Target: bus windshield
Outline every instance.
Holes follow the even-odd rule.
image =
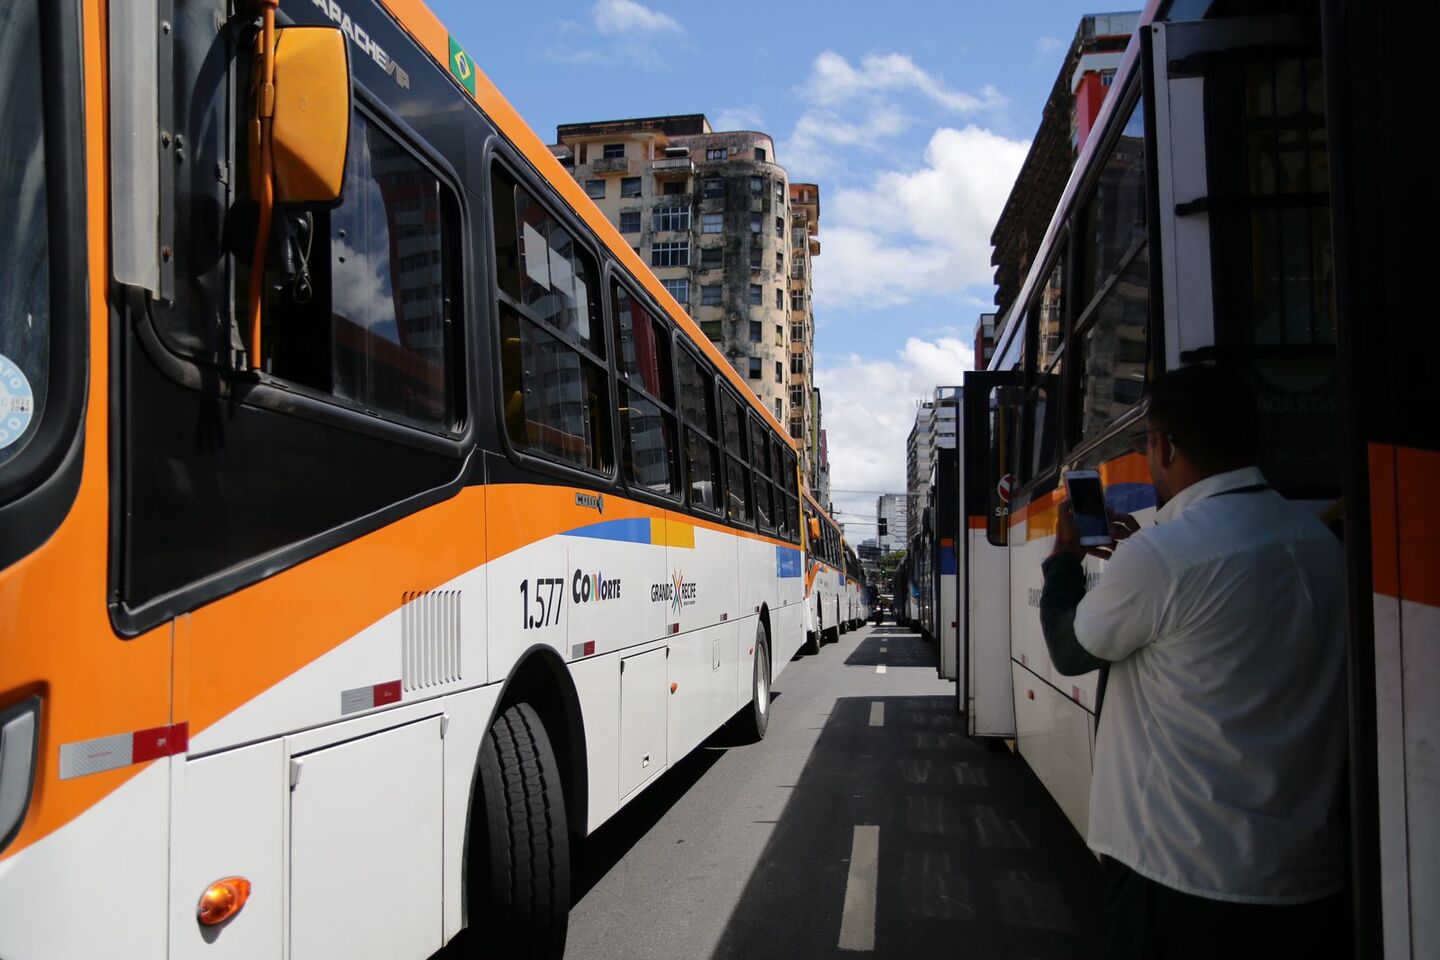
[[[34,40],[39,34],[38,0],[21,0],[0,11],[0,128],[6,131],[4,146],[0,148],[0,216],[0,471],[11,462],[33,437],[48,385],[50,333],[47,196],[42,114],[40,47]]]

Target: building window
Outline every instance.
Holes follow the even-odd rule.
[[[764,182],[762,177],[750,177],[749,184],[750,193],[757,196],[762,194],[764,187]]]
[[[791,292],[791,309],[795,311],[804,311],[805,297],[803,290],[797,290]]]
[[[804,388],[800,386],[791,386],[789,393],[791,406],[796,409],[800,409],[803,405]]]
[[[701,328],[706,337],[712,341],[717,342],[721,340],[722,336],[722,321],[718,320],[707,320],[701,322]]]
[[[622,177],[621,182],[621,197],[639,197],[642,195],[641,188],[641,177]]]
[[[724,187],[723,178],[705,178],[702,182],[702,194],[704,198],[719,198],[724,196]]]
[[[683,305],[688,305],[689,299],[689,280],[685,278],[665,279],[660,282],[677,302]]]
[[[641,213],[638,209],[629,211],[622,211],[620,214],[619,229],[621,233],[639,233],[641,229]]]
[[[796,248],[802,248],[806,245],[807,231],[804,226],[793,226],[791,232],[792,246]]]
[[[619,159],[625,157],[625,147],[623,143],[609,143],[603,145],[602,154],[603,159]]]
[[[783,181],[777,180],[775,184],[775,200],[778,205],[783,205],[786,197],[786,193]]]
[[[793,323],[791,326],[791,338],[792,342],[804,343],[804,327],[803,323]]]
[[[761,147],[754,147],[754,159],[759,162],[767,162],[767,152],[765,148]]]
[[[603,179],[588,179],[585,184],[586,195],[592,199],[603,199],[606,194],[606,181]]]
[[[1100,77],[1100,83],[1103,88],[1109,88],[1113,83],[1116,72],[1114,69],[1101,70]]]
[[[657,232],[672,231],[688,231],[690,227],[691,211],[689,205],[681,204],[655,207],[652,218],[652,229]]]
[[[761,339],[761,321],[749,321],[749,334],[751,342],[759,343]]]
[[[758,271],[761,267],[761,263],[762,251],[758,244],[751,248],[750,253],[750,267],[754,270]]]
[[[711,147],[706,150],[706,161],[723,161],[728,159],[728,148],[724,147]]]
[[[748,374],[749,378],[757,380],[761,378],[762,366],[761,358],[753,356],[749,358],[749,369]]]
[[[783,251],[776,250],[776,270],[777,274],[782,274],[784,270],[784,258]]]
[[[773,408],[775,417],[777,421],[781,418],[783,414],[781,401],[777,398],[774,402]]]
[[[689,265],[689,241],[677,241],[675,242],[663,242],[654,244],[651,251],[651,267],[684,267]]]
[[[687,191],[687,185],[685,181],[681,180],[668,180],[663,183],[662,195],[673,196],[677,196],[684,195]]]
[[[784,221],[783,217],[776,217],[775,222],[776,236],[783,240],[784,236]]]
[[[784,346],[784,324],[775,324],[775,343],[779,346]]]
[[[723,248],[719,247],[708,247],[700,249],[701,259],[700,264],[703,269],[717,268],[723,265]]]
[[[779,288],[775,288],[775,309],[779,310],[784,308],[783,291]]]
[[[763,304],[763,293],[761,285],[752,283],[749,287],[749,294],[748,301],[750,305],[757,306]],[[757,341],[759,340],[758,325],[758,321],[756,321],[752,339]]]
[[[722,286],[718,284],[712,285],[703,285],[701,304],[705,306],[719,306],[722,302]]]
[[[791,279],[803,279],[805,275],[805,268],[803,262],[798,261],[792,265],[791,274]]]
[[[790,422],[790,433],[793,439],[800,439],[803,431],[803,421],[799,418],[792,418]]]
[[[702,234],[719,234],[723,232],[723,213],[704,213],[702,216]]]
[[[804,358],[802,354],[793,354],[791,358],[791,374],[803,374],[805,370]]]
[[[774,374],[776,383],[784,383],[784,364],[780,361],[774,361]],[[777,406],[779,402],[777,399]]]
[[[750,233],[758,234],[762,232],[762,217],[760,213],[752,213],[750,216]]]

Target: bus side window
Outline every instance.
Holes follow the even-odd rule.
[[[1017,485],[1014,476],[1014,444],[1017,431],[1017,412],[1013,404],[1015,388],[993,387],[989,395],[986,422],[988,446],[986,484],[988,505],[987,514],[987,541],[994,546],[1005,546],[1008,542],[1010,495]]]
[[[1020,480],[1024,482],[1047,472],[1057,461],[1060,389],[1064,360],[1063,323],[1065,259],[1062,255],[1052,266],[1046,282],[1032,306],[1031,321],[1036,331],[1036,362],[1033,368],[1036,372],[1024,406],[1029,435],[1024,467]]]
[[[295,259],[292,278],[284,282],[265,312],[263,368],[271,374],[333,396],[350,405],[418,426],[450,430],[461,421],[459,364],[454,361],[457,299],[454,199],[435,174],[363,112],[355,110],[342,203],[333,210],[319,209],[286,219],[293,240],[284,254]]]
[[[798,465],[797,455],[787,450],[785,454],[785,493],[786,531],[787,539],[796,544],[801,543],[799,496],[797,483]]]
[[[752,415],[749,419],[752,480],[754,488],[755,512],[757,524],[762,530],[773,531],[772,490],[770,479],[772,472],[770,461],[770,438],[768,430],[759,419]]]
[[[747,449],[746,422],[739,398],[726,387],[720,387],[723,438],[726,454],[727,518],[732,521],[750,525],[754,522],[753,500],[750,483],[750,471],[746,459],[748,455]]]
[[[497,164],[492,171],[492,196],[500,324],[503,412],[507,435],[514,447],[605,476],[612,471],[611,432],[612,412],[597,267],[594,258],[556,218]]]
[[[628,484],[668,496],[678,490],[678,435],[673,406],[673,386],[669,330],[619,283],[613,283],[611,291],[624,473]]]
[[[1144,390],[1149,343],[1149,261],[1147,237],[1144,102],[1142,98],[1133,105],[1124,126],[1105,159],[1095,189],[1082,207],[1075,237],[1079,286],[1074,324],[1072,374],[1079,393],[1079,441],[1095,437],[1140,400]]]
[[[679,404],[683,423],[683,448],[690,505],[711,512],[719,512],[721,508],[721,457],[718,441],[718,419],[714,396],[713,376],[690,351],[682,348],[679,352],[677,362]]]

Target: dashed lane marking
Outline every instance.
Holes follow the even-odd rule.
[[[875,947],[879,825],[855,825],[838,944],[839,949],[854,951],[873,951]]]
[[[876,666],[876,674],[885,674],[887,671],[886,665],[882,664]]]
[[[884,702],[876,701],[871,704],[869,720],[869,725],[873,727],[882,727],[884,724]]]

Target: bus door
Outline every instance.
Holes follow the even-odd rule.
[[[1010,491],[1014,483],[1007,466],[1013,461],[1006,448],[1016,435],[1010,421],[1019,412],[1018,373],[1014,371],[966,372],[957,425],[957,445],[959,452],[959,482],[957,538],[960,542],[959,599],[957,642],[957,707],[965,716],[969,736],[1012,737],[1015,729],[1010,657],[1008,532]]]
[[[1263,472],[1271,485],[1288,497],[1333,503],[1339,490],[1336,342],[1332,286],[1335,261],[1330,226],[1328,148],[1318,25],[1289,16],[1151,24],[1142,29],[1142,49],[1146,56],[1146,95],[1153,108],[1158,270],[1163,310],[1164,369],[1200,361],[1227,366],[1250,385],[1259,402]]]

